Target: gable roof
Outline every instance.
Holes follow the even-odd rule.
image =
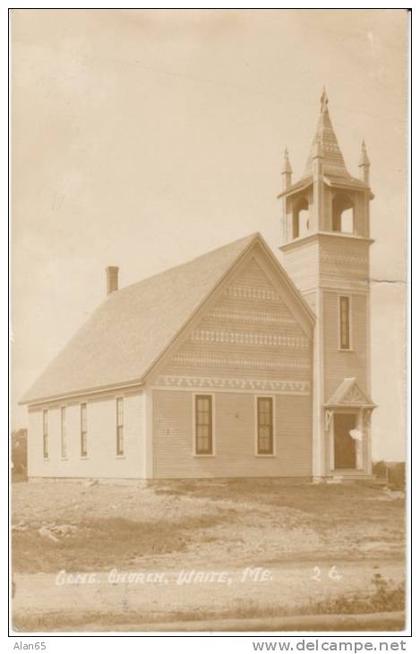
[[[376,406],[369,397],[361,390],[356,381],[356,378],[352,377],[350,378],[344,378],[328,401],[325,405],[327,407],[354,406],[368,408],[375,408]]]
[[[252,234],[192,260],[110,294],[40,376],[23,398],[21,403],[32,403],[65,396],[86,393],[96,390],[142,382],[146,374],[238,260],[258,241],[275,261],[289,287],[310,319],[313,314],[300,294],[259,234]]]

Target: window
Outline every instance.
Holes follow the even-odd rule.
[[[87,457],[87,405],[82,403],[81,408],[81,457]]]
[[[340,349],[345,350],[350,350],[350,298],[345,296],[339,296],[339,310],[340,332]]]
[[[44,409],[43,414],[43,453],[44,459],[48,459],[48,411]]]
[[[123,411],[123,398],[117,398],[116,402],[117,422],[117,433],[116,452],[118,456],[122,456],[124,453],[124,445],[123,422],[124,418]]]
[[[338,192],[334,196],[332,204],[332,231],[337,232],[346,233],[350,234],[354,233],[354,205],[352,199],[347,194]]]
[[[209,455],[213,454],[213,434],[212,395],[195,395],[195,453],[199,455]]]
[[[66,408],[62,406],[61,411],[61,455],[62,459],[66,459],[67,457],[67,445],[66,422]]]
[[[274,455],[273,423],[273,397],[257,397],[257,455]]]

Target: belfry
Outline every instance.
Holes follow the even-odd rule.
[[[320,115],[303,175],[297,182],[292,183],[292,167],[286,149],[282,169],[283,187],[279,197],[283,202],[282,247],[285,268],[316,316],[313,351],[313,478],[335,476],[359,477],[371,474],[370,433],[370,415],[375,406],[370,397],[369,253],[370,245],[370,201],[374,198],[369,183],[369,161],[364,140],[362,143],[358,179],[348,172],[330,117],[325,88],[321,97]]]

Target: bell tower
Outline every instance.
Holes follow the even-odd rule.
[[[278,197],[282,199],[283,209],[281,249],[286,270],[317,317],[314,341],[313,380],[313,478],[338,477],[359,478],[371,474],[370,415],[375,406],[370,398],[369,251],[372,241],[370,237],[370,201],[374,198],[369,185],[369,161],[365,143],[362,141],[358,178],[352,176],[348,171],[334,131],[329,113],[327,93],[324,88],[321,98],[320,114],[303,176],[299,181],[292,183],[292,170],[287,149],[284,154],[282,191]]]

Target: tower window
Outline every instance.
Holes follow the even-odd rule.
[[[340,349],[345,350],[350,350],[350,298],[347,296],[339,296],[339,309]]]

